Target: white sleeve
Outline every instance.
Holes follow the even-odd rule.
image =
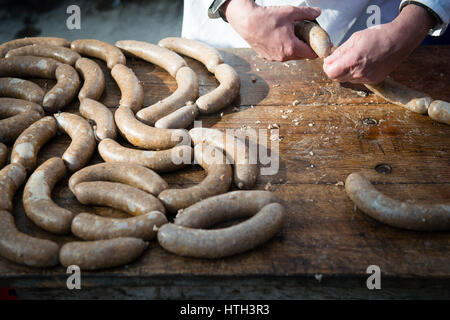
[[[441,23],[437,25],[430,31],[430,35],[434,36],[438,36],[443,35],[449,24],[450,20],[450,0],[416,0],[413,2],[418,2],[429,8],[441,19]],[[411,1],[402,0],[400,6],[400,10]]]

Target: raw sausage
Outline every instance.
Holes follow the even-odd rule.
[[[434,100],[430,105],[428,109],[428,114],[433,120],[444,123],[450,125],[450,103],[448,102],[443,101],[439,100]]]
[[[368,179],[358,173],[352,173],[347,178],[345,184],[346,193],[349,197],[356,205],[360,209],[374,219],[391,226],[412,230],[427,231],[450,230],[450,204],[443,203],[441,204],[416,204],[395,200],[387,196],[375,189]]]
[[[55,73],[56,69],[61,63],[53,59],[49,58],[38,57],[32,56],[14,56],[7,59],[0,59],[0,77],[15,77],[36,78],[55,79]]]
[[[13,198],[15,194],[18,189],[24,182],[26,178],[26,170],[22,165],[13,163],[5,166],[0,172],[0,210],[12,211],[13,207]]]
[[[145,240],[151,240],[156,236],[158,228],[168,222],[165,215],[158,211],[153,211],[142,215],[134,217],[122,219],[103,217],[87,213],[81,213],[72,221],[72,233],[83,240],[94,240],[109,239],[121,237],[128,237],[139,238]]]
[[[151,211],[159,211],[165,214],[165,208],[158,198],[146,192],[134,187],[120,183],[101,181],[97,181],[93,182],[83,182],[74,186],[74,193],[79,202],[86,205],[92,205],[109,206],[123,211],[133,215],[141,215]]]
[[[98,141],[108,138],[115,139],[117,135],[116,127],[113,114],[106,106],[99,102],[89,98],[83,98],[80,102],[79,112],[84,118],[95,121],[95,126],[93,126],[93,129],[95,137]]]
[[[195,118],[198,114],[198,108],[196,104],[189,104],[181,108],[158,120],[155,124],[155,128],[173,129],[178,128],[185,128],[192,124]]]
[[[194,157],[198,164],[207,172],[207,176],[198,184],[192,187],[181,189],[167,189],[161,192],[158,197],[163,203],[169,213],[175,213],[197,202],[209,197],[226,192],[230,188],[232,177],[232,170],[230,165],[226,163],[226,158],[222,150],[206,144],[197,144],[194,149]]]
[[[61,264],[65,267],[72,265],[77,265],[83,270],[92,270],[108,268],[123,265],[131,262],[139,257],[147,247],[148,243],[140,239],[125,237],[123,238],[118,238],[105,240],[74,242],[70,242],[63,245],[59,253],[59,257]]]
[[[81,101],[85,98],[89,98],[94,100],[98,100],[102,95],[105,88],[105,78],[104,74],[102,70],[98,64],[92,60],[87,58],[81,58],[76,61],[75,67],[81,74],[84,80],[84,83],[78,94],[79,100]]]
[[[2,169],[6,162],[7,161],[8,151],[7,147],[2,143],[0,143],[0,169]]]
[[[78,53],[68,48],[59,46],[43,45],[37,44],[33,44],[8,51],[5,57],[8,58],[14,56],[35,56],[51,58],[65,64],[74,65],[77,60],[82,57]]]
[[[69,180],[69,187],[72,192],[74,192],[74,187],[81,182],[96,181],[103,181],[118,182],[138,188],[156,196],[162,191],[168,188],[168,184],[155,172],[141,165],[121,162],[107,162],[93,165],[83,168],[72,175]]]
[[[0,78],[0,96],[10,97],[30,101],[38,104],[42,104],[43,98],[45,93],[43,89],[35,83],[30,81],[17,78],[6,77],[4,78]]]
[[[66,168],[61,158],[54,157],[47,160],[35,170],[28,180],[25,186],[23,196],[23,203],[26,215],[31,220],[38,226],[47,231],[58,234],[66,234],[70,232],[71,223],[76,214],[57,205],[51,198],[52,191],[56,183],[66,175]]]
[[[96,143],[92,129],[88,122],[80,116],[74,114],[63,112],[64,113],[54,114],[56,120],[59,128],[65,132],[71,137],[72,141],[71,143],[64,153],[62,157],[69,171],[76,171],[83,167],[88,162],[96,148]]]
[[[43,108],[48,112],[55,112],[59,110],[71,102],[75,96],[80,86],[80,79],[76,70],[71,66],[67,64],[63,64],[58,66],[55,72],[55,76],[57,80],[57,82],[53,88],[48,91],[43,100]]]
[[[0,58],[4,57],[9,51],[21,47],[36,44],[42,45],[46,45],[66,47],[70,47],[70,43],[67,39],[52,37],[29,37],[25,38],[17,39],[6,42],[0,45]]]
[[[216,67],[214,75],[220,84],[218,87],[197,99],[196,103],[199,109],[200,113],[213,113],[223,108],[228,105],[239,95],[240,89],[240,80],[239,76],[233,68],[227,64],[222,64]]]
[[[0,209],[0,255],[3,257],[16,263],[33,267],[50,267],[58,264],[58,256],[59,248],[57,244],[48,240],[32,237],[17,230],[13,216],[8,212]]]
[[[117,127],[123,136],[133,145],[142,148],[155,150],[168,149],[180,144],[185,144],[185,141],[189,141],[187,131],[183,129],[162,129],[149,126],[136,119],[131,108],[120,106],[115,113],[115,119]]]
[[[135,113],[141,109],[143,104],[144,98],[144,94],[142,86],[139,81],[132,69],[129,68],[122,64],[118,64],[113,67],[111,71],[111,75],[116,82],[120,89],[121,93],[120,106],[129,108]]]
[[[138,164],[146,167],[158,172],[165,172],[174,171],[182,168],[191,163],[193,158],[193,149],[187,145],[180,145],[167,150],[155,151],[151,151],[141,150],[124,147],[112,139],[103,139],[98,146],[98,151],[105,162],[124,162]]]
[[[282,227],[285,213],[283,207],[278,203],[272,203],[265,206],[257,213],[247,220],[238,224],[225,228],[212,230],[198,229],[192,229],[170,223],[164,225],[159,229],[157,237],[159,242],[163,248],[178,255],[201,258],[221,258],[245,252],[254,248],[267,241],[280,231]]]
[[[115,65],[120,64],[126,65],[126,59],[122,52],[117,48],[111,44],[106,42],[94,39],[81,39],[71,42],[71,49],[83,55],[91,56],[102,60],[106,62],[109,69],[112,69]]]
[[[57,129],[56,120],[52,116],[47,116],[37,121],[24,130],[16,140],[13,147],[11,155],[11,163],[16,163],[21,164],[30,174],[36,166],[37,154],[43,145],[56,135]]]

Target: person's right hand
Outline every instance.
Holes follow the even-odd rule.
[[[273,61],[281,61],[307,59],[314,59],[318,57],[314,52],[307,44],[296,37],[294,31],[294,22],[302,20],[313,20],[319,16],[321,12],[319,8],[287,6],[259,6],[251,0],[229,0],[221,9],[230,24],[248,43],[262,58]]]

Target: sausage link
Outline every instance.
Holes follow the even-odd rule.
[[[195,73],[190,67],[181,67],[176,74],[177,87],[176,91],[166,98],[156,103],[137,112],[136,117],[140,120],[149,125],[154,125],[156,121],[170,114],[189,103],[193,102],[198,97],[199,87],[197,75]]]
[[[270,203],[279,203],[280,201],[274,193],[267,191],[256,190],[252,191],[234,191],[211,197],[196,203],[186,208],[176,216],[174,223],[181,226],[192,228],[210,228],[222,222],[251,217],[264,207]]]
[[[83,118],[74,114],[63,112],[64,113],[54,114],[56,120],[59,128],[69,135],[73,139],[71,143],[64,153],[62,157],[69,171],[76,171],[83,167],[90,159],[96,147],[96,143],[92,129],[88,122]]]
[[[121,162],[107,162],[93,165],[83,168],[72,175],[69,180],[69,187],[72,192],[74,192],[74,188],[78,183],[93,181],[103,181],[118,182],[138,188],[156,196],[162,191],[168,188],[168,184],[155,172],[141,165]]]
[[[69,47],[71,43],[67,40],[62,38],[50,37],[28,37],[26,38],[16,39],[4,43],[0,45],[0,58],[2,58],[11,50],[21,47],[35,44],[47,46],[47,45],[54,46]]]
[[[32,56],[14,56],[7,59],[0,59],[0,77],[15,77],[36,78],[55,79],[55,73],[56,69],[61,63],[53,59],[49,58],[38,57]]]
[[[195,118],[198,114],[198,108],[196,104],[191,104],[180,108],[180,109],[176,110],[168,115],[158,120],[155,124],[155,128],[171,129],[180,128],[185,128],[192,124]]]
[[[132,69],[129,68],[124,65],[119,64],[115,65],[111,71],[111,75],[116,82],[120,89],[121,93],[120,106],[129,108],[135,113],[141,109],[143,104],[144,98],[144,94],[142,86],[139,81]]]
[[[87,119],[92,120],[96,123],[93,129],[95,137],[98,141],[108,138],[115,139],[117,135],[116,126],[112,112],[104,105],[99,102],[89,98],[85,98],[80,101],[79,111],[82,116]]]
[[[81,58],[77,60],[75,66],[76,70],[81,73],[84,80],[83,85],[79,92],[78,98],[81,102],[84,98],[89,98],[94,100],[98,100],[102,95],[105,88],[105,78],[104,74],[102,70],[98,64],[92,60],[87,58]]]
[[[221,258],[245,252],[254,248],[262,244],[270,239],[279,232],[282,227],[284,218],[284,208],[278,203],[272,203],[265,206],[257,213],[247,220],[233,226],[226,228],[212,230],[198,229],[192,229],[170,223],[164,225],[159,229],[157,237],[160,244],[163,248],[178,255],[200,258]]]
[[[6,118],[14,116],[20,113],[27,112],[34,112],[38,113],[44,117],[45,113],[41,105],[33,102],[19,99],[11,98],[0,98],[0,118]]]
[[[41,114],[30,109],[29,110],[15,115],[8,118],[0,120],[0,142],[6,143],[10,143],[14,141],[25,129],[38,120],[42,118]]]
[[[294,27],[295,35],[301,40],[305,41],[313,50],[320,58],[324,58],[330,55],[332,50],[333,45],[327,32],[323,29],[315,22],[309,21],[303,20],[305,21],[296,21]]]
[[[103,139],[98,146],[98,150],[103,160],[107,162],[122,162],[138,164],[158,172],[165,172],[174,171],[182,168],[191,163],[193,156],[193,149],[187,145],[176,146],[168,150],[156,151],[150,151],[127,148],[122,146],[112,139]],[[183,159],[187,159],[184,162]]]
[[[145,240],[151,240],[156,236],[158,228],[168,222],[165,215],[158,211],[153,211],[142,215],[134,217],[122,219],[118,219],[98,216],[93,214],[83,213],[76,216],[72,223],[72,233],[83,240],[96,240],[109,239],[121,237],[128,237],[139,238]]]
[[[231,135],[223,133],[217,129],[201,128],[192,128],[189,132],[194,145],[205,142],[225,151],[227,155],[234,165],[234,182],[239,189],[250,189],[255,185],[258,175],[258,165],[251,163],[252,161],[249,149],[244,142]]]
[[[80,86],[80,79],[76,70],[71,66],[67,64],[63,64],[58,66],[55,72],[55,76],[57,80],[57,82],[53,88],[48,91],[43,100],[43,105],[44,109],[48,112],[55,112],[59,110],[71,102],[76,95],[78,90]]]
[[[365,84],[365,86],[377,95],[388,101],[392,103],[403,107],[413,112],[423,114],[427,113],[428,108],[432,100],[430,96],[426,94],[410,88],[399,83],[390,78],[386,78],[384,81],[379,84]]]
[[[7,53],[5,57],[8,58],[14,56],[34,56],[50,58],[54,59],[62,63],[71,65],[73,66],[77,60],[82,57],[78,53],[68,48],[59,46],[43,45],[37,44],[33,44],[11,50]]]
[[[133,55],[142,59],[146,61],[154,64],[162,68],[168,72],[172,77],[176,77],[178,70],[182,67],[187,66],[187,65],[184,59],[176,53],[169,50],[153,44],[141,41],[129,40],[123,40],[115,43],[116,46],[126,53]]]
[[[51,267],[58,264],[58,258],[59,248],[57,244],[48,240],[32,237],[17,230],[13,216],[8,212],[0,209],[0,255],[5,258],[19,264],[34,267]]]
[[[37,155],[42,146],[55,136],[57,132],[56,120],[52,116],[47,116],[37,121],[24,130],[16,140],[13,147],[11,155],[11,163],[15,163],[20,164],[30,173],[36,168]]]
[[[209,197],[226,192],[230,188],[232,177],[232,170],[230,165],[226,163],[226,158],[222,150],[206,144],[197,144],[194,149],[194,155],[197,162],[207,172],[207,176],[199,184],[192,187],[181,189],[167,189],[161,192],[158,197],[162,201],[168,212],[175,213],[197,202]]]
[[[190,57],[203,63],[210,73],[214,73],[217,66],[223,63],[223,59],[219,52],[215,49],[203,43],[191,39],[175,37],[169,37],[163,39],[159,41],[158,45],[176,52],[183,55]]]
[[[28,180],[25,186],[23,196],[23,203],[26,215],[31,220],[38,226],[47,231],[58,234],[65,234],[70,233],[71,223],[76,214],[57,205],[51,198],[52,191],[56,183],[66,176],[66,169],[64,162],[61,158],[54,157],[47,160],[35,170]]]
[[[132,238],[117,238],[113,239],[92,241],[70,242],[63,245],[59,253],[59,257],[61,264],[65,267],[72,265],[77,265],[83,270],[90,270],[103,269],[127,264],[138,258],[144,251],[149,244],[140,239]]]
[[[187,131],[183,129],[162,129],[149,126],[136,119],[131,109],[126,107],[120,106],[115,113],[115,119],[117,127],[123,136],[133,145],[142,148],[155,150],[168,149],[185,142],[188,135]]]
[[[227,64],[222,64],[217,66],[214,73],[216,78],[220,84],[218,87],[197,99],[196,103],[201,113],[213,113],[223,108],[228,105],[239,95],[240,89],[240,80],[239,76],[233,68]]]
[[[25,168],[21,165],[12,163],[5,166],[0,172],[0,210],[12,211],[13,207],[13,199],[16,192],[21,185],[25,182],[26,176],[26,172]]]
[[[443,101],[439,100],[434,100],[430,105],[428,109],[428,114],[433,120],[450,125],[450,103],[448,102]]]
[[[158,198],[146,192],[134,187],[120,183],[101,181],[97,181],[93,182],[83,182],[74,186],[74,193],[79,202],[86,205],[92,205],[109,206],[123,211],[133,215],[142,215],[151,211],[159,211],[165,214],[165,208]]]
[[[113,45],[106,42],[94,39],[81,39],[71,42],[71,49],[83,55],[91,56],[102,60],[106,62],[109,69],[112,69],[115,65],[120,64],[126,65],[126,59],[122,52],[118,48]]]
[[[0,79],[0,96],[10,97],[30,101],[38,104],[42,104],[43,98],[45,93],[43,89],[35,83],[30,81],[17,78],[5,77]]]
[[[424,231],[450,230],[450,204],[443,203],[441,204],[414,204],[395,200],[387,196],[375,189],[368,179],[358,173],[352,173],[347,178],[345,184],[346,193],[359,209],[374,219],[391,226],[406,229]]]

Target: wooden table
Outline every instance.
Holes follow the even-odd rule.
[[[141,258],[128,266],[93,272],[82,272],[82,290],[66,290],[67,271],[62,267],[41,270],[17,265],[0,258],[0,287],[15,287],[20,297],[74,297],[227,298],[267,298],[354,297],[358,298],[417,297],[441,298],[450,296],[450,232],[431,233],[400,230],[383,225],[362,214],[346,196],[342,183],[350,172],[361,171],[382,191],[400,200],[450,202],[450,127],[386,102],[372,94],[365,96],[361,92],[328,80],[322,70],[320,61],[301,61],[285,63],[270,63],[259,58],[249,49],[222,50],[225,61],[234,67],[241,77],[242,86],[239,98],[222,112],[199,117],[205,127],[242,129],[267,129],[269,124],[279,124],[282,139],[279,143],[280,162],[278,174],[259,177],[256,189],[270,188],[286,202],[287,218],[282,232],[268,243],[250,252],[225,259],[205,260],[179,257],[165,251],[154,240]],[[450,101],[450,46],[420,47],[393,73],[393,78],[411,87],[431,94],[434,98]],[[145,105],[149,105],[169,95],[176,87],[176,81],[160,68],[140,60],[129,59],[128,63],[142,82],[145,92]],[[68,189],[66,179],[55,187],[53,197],[57,203],[76,212],[87,211],[109,216],[124,216],[124,214],[107,208],[86,207],[79,204]],[[72,236],[60,237],[45,232],[32,224],[24,214],[20,191],[16,196],[14,215],[19,229],[29,234],[62,243],[73,240]],[[206,174],[197,167],[191,167],[178,172],[163,175],[173,187],[186,187],[198,183]],[[70,141],[66,135],[59,135],[39,153],[39,164],[52,156],[61,156]],[[215,87],[217,82],[200,63],[187,58],[187,63],[198,73],[201,95]],[[104,64],[100,62],[107,78],[107,87],[101,102],[112,108],[116,107],[121,95]],[[379,265],[382,273],[382,290],[369,291],[366,287],[368,265]],[[36,80],[41,85],[51,87],[52,81]],[[66,110],[77,112],[78,102]],[[97,153],[91,163],[102,161]]]

